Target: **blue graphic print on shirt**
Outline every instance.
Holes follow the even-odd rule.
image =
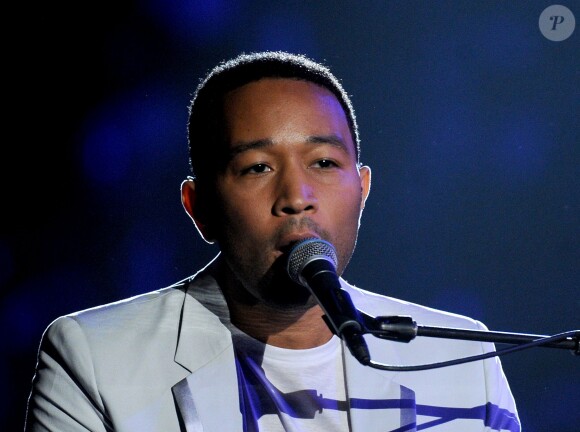
[[[240,407],[243,419],[243,432],[259,432],[258,420],[263,416],[284,413],[294,418],[311,419],[318,413],[322,413],[324,409],[345,411],[350,408],[367,410],[384,409],[392,409],[401,410],[401,426],[387,432],[411,432],[427,430],[436,426],[459,419],[483,420],[484,425],[496,431],[504,430],[512,432],[520,432],[520,426],[514,414],[491,403],[471,408],[464,408],[442,407],[427,405],[416,405],[412,392],[403,393],[399,399],[388,399],[380,400],[353,398],[346,401],[325,398],[314,389],[307,389],[286,393],[279,391],[266,377],[262,367],[251,358],[243,355],[236,355],[236,365],[238,380]],[[422,415],[435,418],[424,423],[409,422],[409,409],[418,416]]]

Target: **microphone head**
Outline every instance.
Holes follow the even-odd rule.
[[[303,270],[306,265],[315,260],[323,259],[330,262],[336,270],[337,263],[337,255],[334,246],[330,243],[324,240],[317,238],[308,238],[299,242],[290,250],[287,263],[287,271],[290,278],[295,282],[304,285],[301,276]]]

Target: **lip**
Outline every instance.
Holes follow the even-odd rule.
[[[280,239],[277,243],[276,247],[280,252],[285,253],[289,252],[292,247],[297,243],[306,239],[313,238],[320,239],[320,236],[312,232],[308,231],[309,232],[299,232],[291,233],[287,234],[280,238]]]

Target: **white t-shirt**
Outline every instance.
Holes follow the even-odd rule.
[[[234,342],[241,409],[244,420],[244,431],[291,432],[313,432],[348,431],[348,414],[344,375],[342,346],[338,337],[334,336],[324,345],[309,349],[285,349],[264,344],[240,332],[234,332]]]

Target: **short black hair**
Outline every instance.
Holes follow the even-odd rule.
[[[333,93],[341,105],[346,115],[355,149],[358,163],[360,155],[360,146],[358,128],[354,111],[350,99],[337,78],[326,66],[301,54],[293,54],[281,51],[267,51],[247,54],[243,53],[232,59],[221,63],[211,70],[198,86],[189,106],[189,117],[187,126],[190,169],[194,177],[201,178],[215,173],[220,154],[224,148],[225,134],[223,106],[226,94],[246,84],[265,78],[287,78],[308,81],[321,86]]]

